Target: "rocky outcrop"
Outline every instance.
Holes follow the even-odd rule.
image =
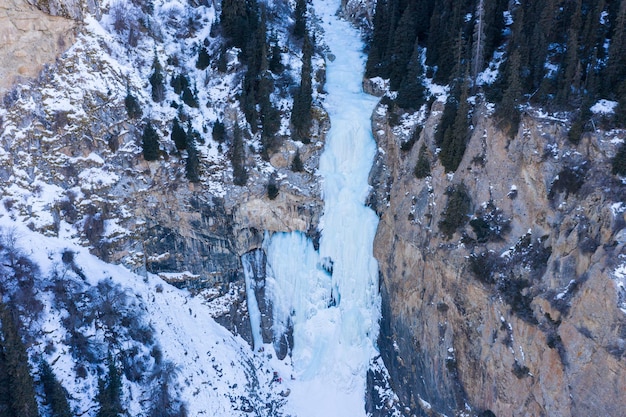
[[[74,43],[77,22],[63,17],[51,16],[34,7],[23,0],[0,0],[0,96],[4,95],[17,80],[32,78],[37,76],[45,64],[51,63]]]
[[[443,103],[435,102],[417,143],[409,151],[406,144],[412,132],[399,126],[390,127],[385,106],[381,105],[374,114],[374,129],[381,150],[371,178],[375,188],[371,201],[381,216],[374,252],[380,264],[383,313],[379,346],[399,401],[414,415],[453,415],[470,411],[475,415],[519,416],[532,415],[622,415],[626,400],[622,394],[626,388],[626,316],[623,284],[616,270],[626,254],[623,239],[625,186],[610,173],[610,158],[616,153],[615,139],[624,139],[624,131],[586,133],[578,147],[567,142],[568,121],[531,111],[525,114],[518,134],[510,139],[496,127],[487,107],[479,107],[473,118],[474,130],[462,162],[455,174],[446,174],[437,159],[433,136]],[[453,211],[454,191],[465,190],[466,209],[454,224],[459,226],[449,237],[443,232]],[[432,168],[430,176],[419,180],[412,174],[423,143]]]

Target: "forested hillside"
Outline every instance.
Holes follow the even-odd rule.
[[[497,104],[496,115],[504,129],[512,136],[516,133],[523,105],[530,104],[542,107],[549,111],[569,111],[574,121],[569,135],[572,142],[577,144],[582,133],[595,127],[589,108],[601,98],[617,102],[610,124],[622,126],[626,123],[626,1],[562,0],[510,2],[506,0],[380,0],[376,5],[366,76],[388,78],[390,90],[397,91],[395,104],[402,109],[419,109],[428,96],[424,91],[426,78],[437,84],[450,85],[450,96],[439,130],[443,136],[447,128],[453,126],[457,110],[467,117],[469,109],[462,96],[466,98],[477,92],[483,92],[487,100]],[[457,138],[451,142],[463,143],[469,126],[466,120],[461,120],[450,134]],[[459,157],[445,155],[446,146],[442,146],[444,153],[442,160],[448,171],[454,171],[458,165]],[[438,145],[445,145],[445,140],[440,138]]]

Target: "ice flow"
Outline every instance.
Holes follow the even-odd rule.
[[[327,62],[326,100],[325,105],[330,116],[331,126],[320,162],[319,172],[323,178],[324,212],[320,222],[321,235],[319,253],[302,233],[275,233],[266,244],[268,271],[266,294],[273,306],[274,330],[279,334],[293,324],[293,342],[292,361],[294,372],[290,402],[299,416],[364,416],[364,398],[367,368],[371,358],[376,355],[376,340],[379,328],[380,302],[378,291],[378,265],[372,254],[378,219],[374,212],[364,205],[369,190],[368,177],[376,150],[369,119],[377,99],[362,92],[361,83],[364,63],[363,44],[356,29],[336,16],[340,1],[314,0],[314,8],[324,30],[324,41],[336,59]]]

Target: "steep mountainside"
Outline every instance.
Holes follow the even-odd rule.
[[[382,217],[374,248],[382,272],[383,317],[379,347],[402,405],[430,416],[430,404],[437,413],[452,415],[464,412],[469,404],[473,412],[491,411],[498,416],[551,415],[620,415],[625,406],[623,392],[626,388],[626,294],[624,278],[625,187],[622,181],[608,173],[619,143],[625,139],[624,131],[600,131],[586,134],[576,147],[566,140],[569,121],[530,110],[523,116],[519,133],[511,139],[495,126],[487,106],[479,105],[472,119],[475,128],[457,172],[448,175],[437,159],[433,134],[444,105],[436,100],[419,139],[410,151],[401,149],[412,133],[387,124],[387,106],[380,105],[373,119],[381,153],[372,177],[376,206]],[[414,172],[422,153],[432,168],[427,177],[417,179]]]

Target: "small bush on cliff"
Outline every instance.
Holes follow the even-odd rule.
[[[612,160],[612,173],[615,175],[619,175],[623,176],[626,175],[626,141],[620,145],[620,146],[615,156]]]
[[[446,206],[442,214],[442,220],[438,222],[439,229],[447,240],[451,239],[454,233],[468,222],[471,205],[471,197],[469,196],[467,188],[463,182],[449,187],[446,191],[448,198]]]

